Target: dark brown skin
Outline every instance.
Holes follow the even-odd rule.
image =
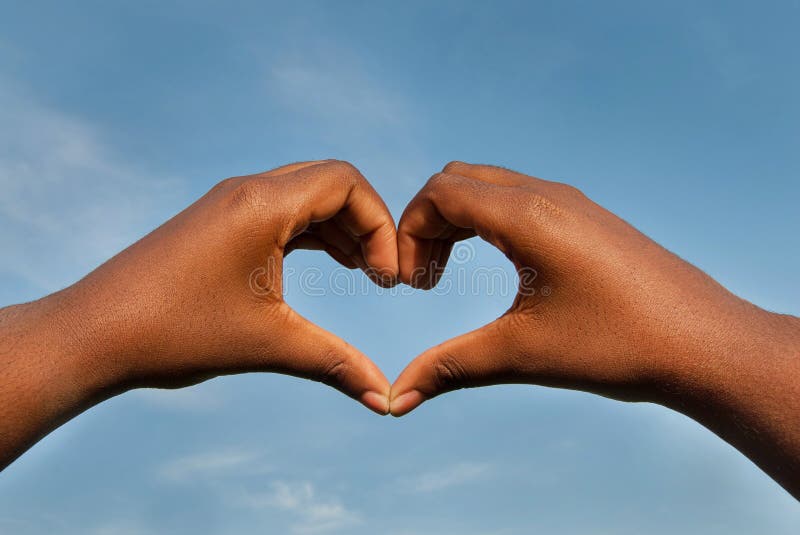
[[[486,326],[431,348],[410,363],[391,387],[391,413],[400,417],[427,399],[458,388],[508,383],[524,383],[582,390],[617,399],[660,403],[694,418],[744,453],[792,494],[800,499],[800,318],[767,312],[733,295],[707,275],[650,240],[620,218],[598,206],[573,187],[528,176],[497,167],[452,162],[428,182],[407,207],[397,227],[401,281],[423,289],[433,287],[455,241],[477,235],[500,249],[515,265],[520,275],[520,292],[505,315]]]
[[[297,163],[265,173],[223,181],[190,207],[74,285],[41,300],[0,310],[0,468],[4,467],[55,427],[104,399],[135,387],[184,387],[218,375],[256,371],[278,372],[326,382],[382,414],[387,414],[390,385],[380,370],[358,350],[295,313],[282,299],[281,272],[283,255],[295,248],[325,249],[348,267],[361,266],[393,283],[398,269],[395,224],[383,201],[354,167],[341,161]]]
[[[661,247],[571,187],[494,167],[453,162],[432,178],[407,207],[397,230],[385,204],[354,167],[342,161],[296,163],[266,173],[223,181],[199,201],[71,287],[36,302],[0,309],[0,469],[9,463],[52,429],[104,399],[136,387],[184,387],[219,375],[256,371],[278,372],[324,381],[381,414],[404,415],[429,398],[457,388],[506,383],[526,383],[584,390],[621,400],[656,402],[693,417],[744,453],[795,496],[800,498],[800,319],[769,313],[733,295],[703,273]],[[391,285],[398,279],[419,288],[433,288],[455,242],[477,235],[500,248],[520,273],[520,292],[509,311],[493,323],[433,348],[414,359],[391,387],[379,369],[360,352],[294,313],[281,297],[282,258],[295,248],[324,249],[345,266],[362,268],[378,284]]]

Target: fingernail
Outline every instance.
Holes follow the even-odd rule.
[[[360,400],[366,407],[380,415],[387,415],[389,412],[389,401],[387,396],[373,391],[368,391],[361,395]]]
[[[397,417],[405,415],[425,401],[425,398],[422,393],[416,390],[412,390],[400,395],[392,400],[390,406],[390,410],[392,415]]]

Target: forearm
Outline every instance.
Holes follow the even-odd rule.
[[[696,420],[738,449],[772,477],[794,496],[800,500],[800,318],[770,313],[747,304],[747,313],[739,314],[740,324],[725,335],[725,342],[710,332],[703,351],[682,360],[676,358],[674,372],[658,386],[659,402]]]
[[[110,395],[108,379],[94,362],[71,312],[70,298],[67,291],[49,296],[39,301],[0,309],[0,415],[0,469],[5,467],[45,435],[78,414]]]

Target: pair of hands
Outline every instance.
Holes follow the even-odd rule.
[[[537,179],[496,167],[453,162],[431,178],[406,208],[397,228],[384,202],[354,166],[339,160],[290,164],[265,173],[224,180],[193,205],[70,289],[71,321],[82,326],[66,330],[65,338],[80,332],[84,364],[97,388],[123,390],[138,386],[181,387],[219,375],[256,371],[285,373],[327,383],[379,413],[405,414],[429,398],[460,387],[507,383],[530,383],[587,390],[622,399],[649,399],[656,384],[675,368],[664,364],[709,343],[707,325],[697,332],[685,310],[709,319],[724,316],[719,305],[739,301],[709,279],[567,185]],[[433,348],[416,358],[391,386],[375,364],[355,348],[297,314],[281,299],[282,258],[294,249],[323,249],[344,266],[363,269],[378,284],[391,285],[400,282],[427,289],[434,286],[455,242],[477,235],[500,249],[520,271],[521,289],[508,312],[491,324]],[[548,297],[526,290],[524,269],[538,272],[537,282],[553,289]]]
[[[381,198],[353,166],[336,160],[292,164],[262,174],[226,179],[190,207],[74,285],[36,302],[0,309],[0,469],[46,433],[92,405],[133,387],[184,387],[218,375],[257,371],[279,372],[325,382],[382,414],[404,415],[431,397],[457,388],[504,383],[526,383],[585,390],[618,399],[658,402],[694,418],[742,451],[793,494],[800,498],[800,319],[769,313],[733,295],[705,274],[664,249],[571,187],[495,167],[454,162],[432,177],[408,205],[397,227]],[[377,366],[358,350],[294,312],[282,299],[283,256],[298,248],[321,249],[347,267],[360,268],[379,285],[402,283],[425,289],[435,286],[455,242],[478,235],[501,250],[519,271],[521,287],[508,312],[488,325],[436,346],[414,359],[391,386]],[[528,286],[535,271],[537,286],[552,289],[547,296]]]

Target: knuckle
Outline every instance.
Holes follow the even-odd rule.
[[[330,160],[325,163],[325,168],[331,178],[344,184],[353,184],[359,181],[361,175],[357,168],[352,164],[346,161],[338,160]]]
[[[436,173],[428,181],[424,189],[425,194],[429,197],[435,197],[442,194],[446,190],[452,187],[455,181],[454,176],[446,173]]]
[[[525,213],[532,213],[538,216],[551,215],[557,216],[563,214],[563,209],[559,202],[549,195],[538,193],[532,193],[526,197],[524,201],[520,202],[518,206],[523,209]]]
[[[458,171],[466,168],[469,164],[456,160],[454,160],[445,165],[443,169],[443,173],[451,173],[458,174]]]
[[[251,227],[258,221],[261,229],[274,229],[269,224],[264,227],[264,223],[272,223],[289,220],[294,212],[290,197],[280,192],[271,182],[253,177],[247,177],[233,181],[223,192],[221,208],[230,216],[231,226],[244,225]]]
[[[323,360],[322,367],[317,378],[318,381],[329,386],[337,387],[344,384],[349,371],[350,364],[339,354],[330,351]]]
[[[209,194],[221,194],[227,191],[234,189],[235,187],[242,179],[241,177],[230,177],[220,181],[211,188]]]
[[[317,164],[328,165],[334,164],[342,161],[334,158],[328,158],[326,159],[316,161]],[[313,162],[309,162],[307,163],[311,163]]]
[[[452,355],[447,354],[440,358],[433,366],[433,374],[434,384],[438,392],[445,392],[460,389],[469,385],[469,376],[464,367],[458,359]]]
[[[570,199],[577,199],[582,198],[585,196],[582,191],[578,188],[569,184],[558,182],[554,182],[552,185],[553,189],[559,194],[565,198]]]
[[[227,188],[228,194],[228,203],[234,209],[244,208],[247,209],[253,208],[263,204],[265,194],[263,181],[251,178],[247,178],[238,181]]]

